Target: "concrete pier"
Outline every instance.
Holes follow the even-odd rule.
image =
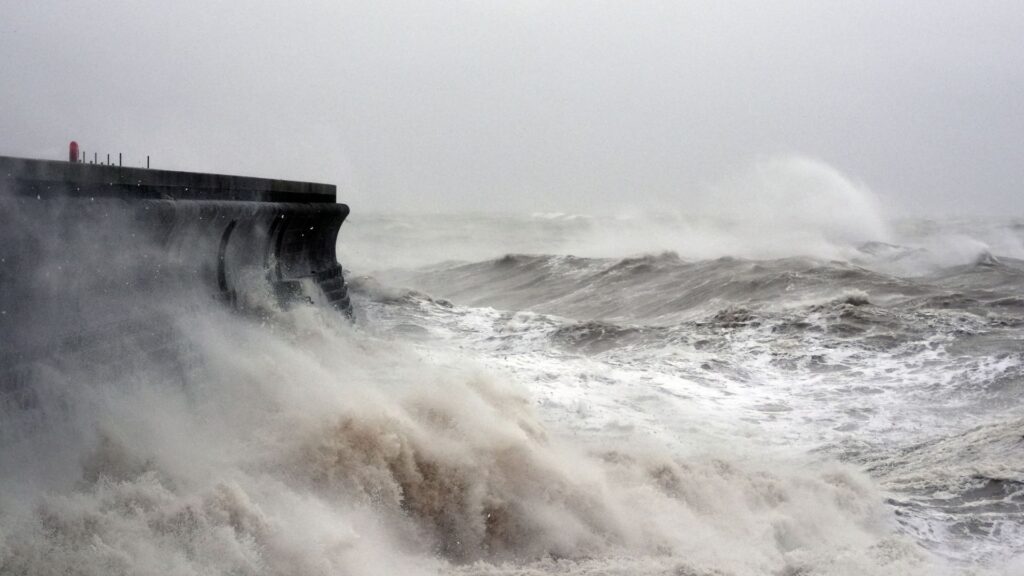
[[[51,195],[56,194],[91,197],[113,197],[131,199],[196,200],[224,200],[303,203],[335,203],[337,194],[335,185],[216,174],[158,170],[76,162],[40,160],[0,156],[0,193]]]

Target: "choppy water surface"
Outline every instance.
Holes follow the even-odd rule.
[[[356,212],[338,240],[359,310],[355,327],[319,309],[275,309],[255,320],[197,302],[166,325],[177,344],[158,361],[125,362],[126,350],[115,348],[109,363],[56,358],[37,367],[31,402],[5,402],[0,433],[0,574],[1015,574],[1024,566],[1024,402],[1024,223],[1013,220],[870,223],[867,241],[792,223],[784,238],[741,221],[662,215],[656,217],[367,215]]]
[[[650,436],[684,454],[711,437],[733,449],[796,451],[842,462],[870,475],[902,535],[955,566],[1000,566],[1024,551],[1024,407],[1018,399],[1024,379],[1024,262],[1020,258],[1024,228],[1017,222],[907,221],[895,223],[889,241],[829,246],[825,253],[766,258],[754,244],[747,256],[685,257],[686,245],[619,258],[530,251],[538,243],[556,239],[571,250],[593,235],[653,226],[650,249],[664,242],[668,220],[592,219],[562,215],[537,215],[512,223],[476,222],[490,230],[479,237],[502,235],[513,251],[493,259],[441,262],[426,267],[385,269],[365,280],[366,317],[426,341],[442,340],[482,355],[530,389],[545,421],[578,435],[622,439]],[[687,230],[684,220],[676,226],[693,235],[720,233],[721,229]],[[449,241],[439,223],[438,243]]]

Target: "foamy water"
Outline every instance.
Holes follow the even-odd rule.
[[[132,332],[84,355],[52,355],[36,362],[19,394],[5,394],[0,411],[0,574],[1014,574],[1021,566],[1024,411],[1017,397],[1024,380],[1022,223],[893,221],[881,218],[868,192],[818,163],[801,160],[766,162],[721,190],[738,207],[752,188],[769,216],[759,219],[735,209],[714,214],[473,216],[353,215],[338,243],[352,283],[358,319],[353,325],[329,311],[303,306],[283,310],[258,290],[251,295],[261,314],[240,315],[198,298],[172,299],[150,325],[163,336],[157,349]],[[818,198],[779,225],[780,205]]]

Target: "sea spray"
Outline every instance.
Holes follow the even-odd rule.
[[[174,288],[142,294],[159,302],[148,321],[92,338],[93,347],[48,351],[18,375],[17,400],[2,403],[0,420],[0,574],[333,574],[454,573],[933,574],[950,571],[900,525],[889,494],[854,464],[835,462],[853,450],[807,453],[804,444],[786,447],[793,421],[827,422],[838,435],[865,425],[874,398],[889,398],[888,407],[915,409],[944,390],[912,370],[948,361],[939,340],[918,341],[922,334],[964,335],[1013,326],[1013,302],[986,290],[1014,284],[1017,264],[1006,259],[934,280],[984,289],[957,297],[851,265],[809,258],[757,261],[729,258],[691,263],[671,252],[636,258],[584,259],[558,255],[503,258],[471,265],[480,275],[475,289],[450,264],[425,272],[470,295],[520,272],[514,312],[471,307],[391,286],[360,294],[363,324],[355,328],[331,311],[303,305],[282,309],[264,292],[247,293],[244,314]],[[592,358],[571,348],[575,339],[550,340],[576,316],[602,316],[585,288],[594,274],[608,279],[602,307],[618,301],[623,321],[583,326],[606,336]],[[1017,356],[984,339],[976,362],[941,364],[962,377],[958,394],[994,374],[1013,392]],[[118,304],[122,292],[81,293],[85,303]],[[889,371],[893,368],[922,394],[907,402]],[[85,243],[57,256],[72,262],[92,262]],[[910,415],[896,433],[938,421]],[[564,297],[560,284],[579,285],[576,300]],[[562,315],[535,313],[538,299]],[[692,276],[691,293],[678,280]],[[813,412],[823,402],[836,412]],[[658,432],[659,417],[673,424]]]
[[[650,569],[669,563],[697,571],[749,574],[814,567],[828,573],[903,573],[928,566],[923,554],[900,540],[875,488],[859,472],[786,455],[776,461],[752,458],[741,450],[684,459],[663,450],[615,442],[601,446],[581,444],[540,424],[525,391],[459,355],[437,348],[415,347],[348,326],[323,311],[302,307],[259,321],[214,308],[179,317],[175,323],[182,346],[195,351],[182,383],[178,370],[125,371],[116,380],[96,380],[83,371],[55,397],[37,400],[48,421],[20,436],[19,451],[37,447],[36,460],[64,460],[39,469],[76,471],[57,484],[14,471],[6,447],[0,483],[18,502],[4,501],[0,572],[16,574],[78,573],[199,574],[225,573],[328,574],[432,573],[468,562],[531,564],[555,558],[589,563],[598,558],[650,558]],[[47,451],[56,430],[73,450]],[[66,408],[49,411],[51,401]]]
[[[501,215],[437,214],[433,215],[355,214],[342,231],[339,249],[345,262],[365,273],[391,268],[414,268],[451,260],[474,261],[496,258],[506,253],[555,254],[607,258],[671,251],[686,259],[711,259],[720,257],[765,258],[804,256],[830,259],[851,257],[863,243],[896,241],[888,213],[870,188],[822,161],[795,155],[762,158],[682,195],[687,201],[655,209],[633,206],[624,200],[620,209],[612,213]]]

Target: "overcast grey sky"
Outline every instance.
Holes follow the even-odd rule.
[[[63,158],[68,140],[75,137],[87,152],[123,152],[135,164],[152,154],[155,167],[231,172],[335,182],[355,210],[401,209],[600,212],[624,208],[685,210],[690,201],[760,157],[793,154],[819,159],[871,189],[895,211],[933,214],[973,212],[1024,215],[1024,1],[683,2],[638,0],[400,1],[114,1],[0,0],[0,154]]]

